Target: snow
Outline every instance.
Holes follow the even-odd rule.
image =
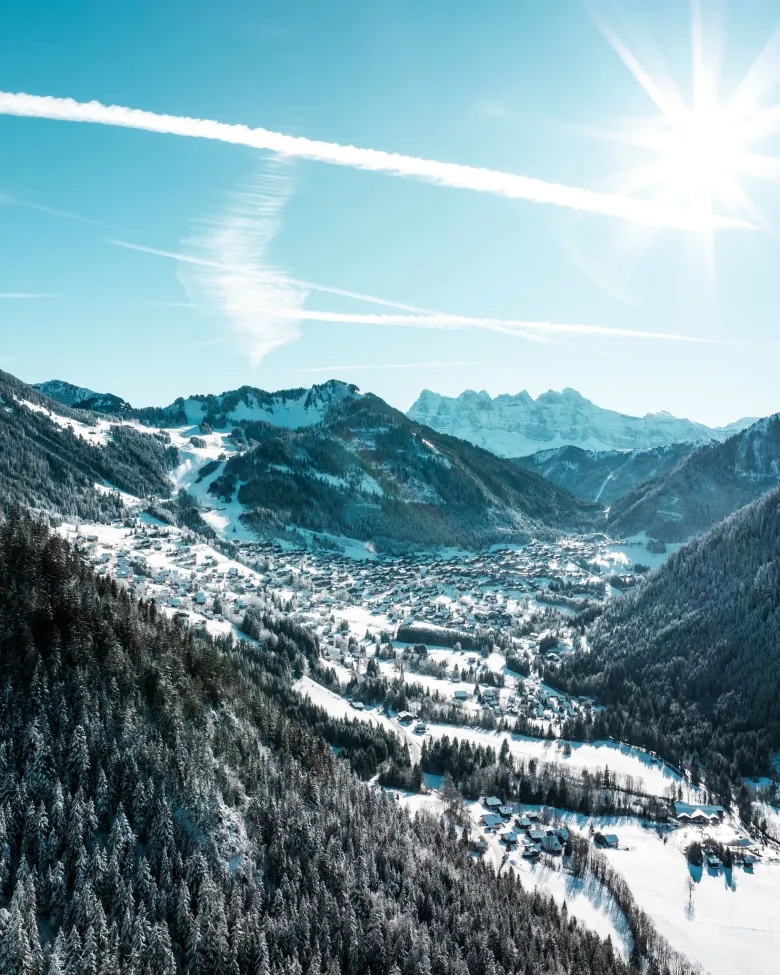
[[[270,393],[259,390],[244,392],[235,405],[225,414],[230,423],[247,422],[263,422],[280,427],[295,429],[316,425],[322,421],[328,409],[334,404],[348,397],[360,395],[354,387],[338,381],[332,381],[310,389],[286,390]],[[193,397],[184,400],[184,411],[189,425],[199,425],[204,419],[204,401]],[[220,408],[225,398],[224,394],[216,398]]]
[[[746,419],[724,428],[713,428],[685,419],[679,419],[666,412],[634,417],[601,408],[568,387],[561,392],[549,391],[533,399],[527,391],[514,395],[501,395],[493,398],[486,392],[465,391],[456,398],[443,396],[425,389],[408,412],[408,416],[441,432],[467,440],[502,456],[517,457],[569,445],[595,451],[654,447],[679,442],[706,442],[710,440],[722,440],[750,424]]]
[[[71,428],[75,434],[95,446],[105,446],[109,441],[111,424],[104,420],[98,420],[93,424],[86,424],[70,418],[62,416],[45,407],[26,400],[18,400],[19,403],[31,411],[44,415],[56,425],[62,429]]]
[[[434,738],[467,739],[473,744],[492,748],[498,753],[504,739],[508,740],[510,752],[513,756],[526,762],[532,759],[538,762],[555,763],[575,769],[593,771],[609,768],[610,773],[633,777],[636,789],[662,798],[668,795],[670,786],[680,784],[680,777],[668,767],[640,749],[614,742],[570,743],[572,755],[564,758],[560,740],[537,739],[516,734],[492,732],[460,725],[440,725],[428,723],[428,733]]]
[[[367,708],[358,710],[342,697],[314,681],[305,675],[294,685],[296,690],[303,696],[308,698],[312,703],[321,707],[334,718],[357,719],[364,722],[381,726],[387,730],[398,733],[400,729],[400,725],[378,711]]]
[[[716,875],[707,869],[690,868],[684,855],[685,845],[706,833],[726,839],[729,825],[710,830],[691,828],[672,831],[665,844],[654,830],[633,819],[603,821],[604,827],[620,835],[622,849],[604,851],[612,865],[627,881],[638,903],[653,919],[659,931],[677,949],[714,975],[773,975],[780,972],[780,862],[774,852],[757,864],[751,874],[736,865],[731,871],[720,870]],[[694,888],[689,904],[688,876],[693,876]]]

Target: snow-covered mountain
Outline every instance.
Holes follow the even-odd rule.
[[[35,388],[49,398],[67,406],[90,410],[96,412],[116,414],[117,415],[129,412],[131,408],[129,403],[114,394],[96,392],[88,388],[75,385],[62,380],[55,379],[33,385]]]
[[[572,388],[565,388],[560,392],[550,390],[534,399],[526,390],[514,395],[504,394],[493,398],[485,391],[467,390],[455,398],[424,390],[406,415],[439,431],[468,441],[504,457],[521,457],[540,450],[570,445],[587,450],[643,449],[681,442],[701,443],[724,440],[755,422],[755,418],[745,418],[725,427],[713,428],[663,412],[634,417],[599,407]]]

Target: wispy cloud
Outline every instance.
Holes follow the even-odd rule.
[[[483,365],[483,363],[471,361],[430,361],[428,362],[389,363],[379,363],[314,367],[299,368],[291,371],[295,373],[320,373],[357,372],[369,370],[401,369],[471,367]]]
[[[308,294],[307,290],[269,262],[268,249],[281,224],[282,212],[292,190],[292,183],[279,162],[271,165],[242,192],[233,194],[226,209],[214,219],[202,221],[202,233],[184,244],[193,248],[195,256],[179,255],[179,275],[193,303],[208,310],[227,317],[236,336],[255,364],[272,351],[298,337],[301,310]]]
[[[95,101],[83,103],[67,98],[0,92],[0,114],[109,125],[195,138],[214,140],[266,150],[291,158],[299,158],[429,182],[443,186],[481,192],[593,213],[652,226],[668,227],[688,231],[709,231],[716,227],[751,226],[746,223],[719,217],[704,218],[691,210],[624,196],[604,193],[510,173],[287,135],[265,129],[202,119],[167,115],[119,106],[107,106]]]
[[[62,297],[56,294],[40,293],[16,292],[7,292],[3,293],[0,293],[0,300],[5,299],[15,300],[22,299],[50,299]]]
[[[189,264],[198,265],[235,274],[243,273],[250,277],[255,273],[251,267],[240,267],[203,257],[160,249],[116,239],[109,239],[109,243],[124,248]],[[305,290],[324,293],[421,314],[432,313],[429,309],[336,287],[319,284],[286,276],[287,283]],[[159,304],[174,307],[188,307],[188,303],[168,302]]]
[[[300,322],[314,322],[445,330],[481,329],[524,338],[534,341],[556,341],[552,335],[591,335],[618,338],[634,338],[700,344],[724,344],[723,341],[681,334],[577,323],[563,323],[455,315],[406,304],[383,298],[293,279],[278,271],[273,272],[286,289],[298,290],[299,301],[294,302],[292,306],[272,303],[269,292],[261,289],[268,279],[269,270],[249,261],[237,264],[229,262],[229,257],[223,248],[223,260],[213,260],[120,241],[110,241],[119,246],[173,260],[214,273],[217,279],[230,282],[232,287],[221,289],[219,310],[243,320],[248,298],[252,301],[249,310],[254,318],[290,322],[291,332],[278,329],[279,340],[273,348],[297,336]],[[378,314],[315,310],[301,307],[309,291],[319,291],[341,295],[399,310],[405,314]],[[198,302],[160,303],[174,307],[194,307]],[[261,288],[256,292],[250,287],[255,280]],[[239,285],[242,278],[247,283],[245,292]],[[236,294],[239,300],[233,303]]]

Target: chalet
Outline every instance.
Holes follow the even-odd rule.
[[[683,823],[693,823],[697,825],[708,825],[722,821],[726,811],[723,806],[715,805],[695,805],[676,800],[673,805],[675,817]]]
[[[490,796],[485,799],[485,805],[490,809],[499,809],[503,805],[502,800],[494,796]]]
[[[604,834],[600,832],[596,832],[594,838],[594,843],[598,846],[609,849],[619,849],[619,837],[615,834]]]
[[[401,711],[397,716],[400,723],[405,724],[411,723],[414,719],[415,715],[408,711]]]
[[[493,813],[487,813],[482,815],[482,823],[486,829],[495,829],[503,825],[503,820],[501,816]]]
[[[506,805],[502,805],[498,807],[498,811],[501,816],[508,819],[514,814],[514,810],[512,806]]]
[[[532,824],[531,820],[526,816],[519,816],[516,821],[518,827],[523,830],[527,830],[531,828]]]
[[[559,839],[552,830],[549,830],[543,837],[541,841],[542,848],[545,852],[556,855],[562,853],[563,848]]]

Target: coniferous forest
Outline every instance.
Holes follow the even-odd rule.
[[[694,540],[674,554],[643,587],[612,602],[590,633],[591,653],[574,655],[560,667],[548,667],[547,678],[574,692],[592,694],[608,706],[598,719],[598,732],[643,745],[686,767],[726,798],[744,776],[767,773],[771,752],[780,745],[780,659],[776,650],[780,644],[780,491],[776,490],[726,520],[701,539]],[[743,788],[740,793],[746,814],[750,808]]]
[[[367,728],[355,731],[296,698],[291,681],[306,668],[309,649],[294,627],[269,616],[255,621],[257,642],[234,645],[231,639],[215,640],[163,619],[153,605],[135,601],[108,579],[95,577],[76,551],[16,509],[0,526],[0,820],[0,972],[22,975],[268,975],[279,973],[390,973],[394,975],[628,973],[609,945],[585,930],[543,896],[524,892],[516,879],[476,863],[454,829],[421,814],[413,821],[374,787],[365,786],[330,746],[339,738],[350,754],[386,754]]]
[[[45,411],[51,401],[6,373],[0,372],[0,510],[17,503],[37,510],[102,522],[121,513],[123,505],[116,492],[96,491],[95,484],[106,484],[139,497],[155,494],[167,497],[170,493],[169,472],[177,460],[177,451],[165,443],[163,435],[145,434],[128,426],[114,425],[104,446],[96,446],[67,426],[68,419],[83,423],[92,420],[90,414],[74,412],[56,403],[61,420],[56,424]]]

